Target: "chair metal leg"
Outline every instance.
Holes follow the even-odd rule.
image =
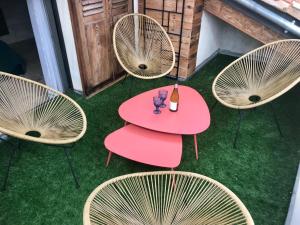
[[[126,81],[129,75],[130,74],[126,73],[125,77],[122,81],[121,84],[124,85],[125,81],[125,79]]]
[[[284,137],[282,133],[280,125],[278,120],[277,117],[276,113],[272,104],[270,104],[270,105],[272,112],[274,120],[276,124],[276,126],[281,137]]]
[[[11,151],[11,152],[8,162],[5,175],[4,180],[4,182],[1,190],[4,191],[6,190],[6,187],[9,174],[10,169],[12,162],[13,157],[15,154],[15,150],[14,147]]]
[[[218,102],[216,99],[210,110],[210,113],[212,113],[216,106]]]
[[[238,110],[239,116],[238,125],[235,136],[233,146],[233,148],[237,149],[236,148],[236,143],[239,136],[241,123],[242,122],[242,118],[243,116],[241,110]]]
[[[135,77],[132,76],[128,79],[130,79],[130,81],[128,93],[128,98],[131,98],[132,97],[132,93],[133,79]]]
[[[121,82],[122,85],[126,84],[125,83],[126,80],[129,84],[128,94],[128,98],[131,98],[132,94],[131,93],[132,86],[133,80],[132,82],[133,77],[131,76],[127,73],[126,73],[125,77]]]
[[[15,154],[16,154],[17,161],[19,161],[21,157],[22,152],[21,149],[21,140],[19,139],[17,139],[18,143],[17,144],[17,150]]]
[[[218,102],[216,99],[215,101],[211,108],[210,108],[211,122],[212,123],[215,125],[216,123],[215,117],[212,117],[212,114],[215,108],[218,103]]]
[[[70,169],[74,179],[74,180],[77,190],[80,186],[78,180],[75,174],[71,160],[71,158],[69,150],[65,147],[64,148],[65,156],[66,156]]]

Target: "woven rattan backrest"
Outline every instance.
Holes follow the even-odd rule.
[[[236,225],[245,224],[254,225],[252,218],[245,206],[236,195],[223,185],[213,179],[194,173],[174,171],[162,171],[160,172],[151,172],[131,174],[111,179],[97,187],[90,195],[85,204],[83,217],[84,225],[115,224],[141,224],[156,225],[160,224],[165,225],[178,224],[176,225],[199,224],[214,225],[221,224]]]
[[[300,81],[300,39],[286,39],[267,44],[248,53],[233,62],[220,72],[218,76],[214,80],[212,88],[214,96],[223,104],[229,107],[243,109],[257,107],[273,100],[292,88]]]
[[[0,72],[0,132],[19,138],[26,140],[50,144],[65,144],[75,142],[83,136],[86,130],[86,117],[82,109],[77,103],[67,96],[47,86],[28,79],[16,76],[8,73]]]
[[[142,14],[128,14],[121,18],[116,24],[114,28],[113,37],[114,50],[118,60],[121,65],[129,74],[142,79],[151,79],[161,77],[167,75],[173,68],[175,64],[175,55],[174,48],[171,41],[163,27],[156,21],[150,17]]]

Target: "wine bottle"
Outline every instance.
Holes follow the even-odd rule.
[[[176,112],[178,109],[179,99],[178,84],[176,83],[172,92],[170,99],[169,110],[173,112]]]

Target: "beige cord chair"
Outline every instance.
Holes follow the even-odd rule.
[[[221,71],[214,81],[212,87],[213,94],[218,101],[225,106],[228,107],[240,110],[254,108],[270,102],[283,94],[300,82],[300,39],[286,39],[267,44],[248,53],[233,62]],[[239,111],[240,116],[238,128],[235,138],[234,145],[235,147],[239,131],[241,119],[241,111]],[[273,112],[275,121],[280,134],[282,135],[274,110]]]
[[[163,27],[156,21],[150,17],[142,14],[128,14],[119,19],[114,27],[113,36],[113,44],[115,53],[119,62],[127,73],[138,78],[145,79],[152,79],[161,77],[167,75],[173,68],[175,64],[175,53],[173,45],[169,37]]]
[[[76,185],[80,187],[74,173],[70,158],[69,152],[66,144],[71,144],[79,140],[85,133],[87,125],[86,117],[83,111],[77,103],[67,96],[42,84],[20,77],[8,73],[0,72],[0,132],[19,139],[52,145],[63,145]],[[13,148],[9,161],[7,171],[4,182],[3,189],[5,189],[12,158],[16,149]]]
[[[138,173],[117,177],[105,182],[96,188],[89,196],[85,204],[83,215],[83,219],[84,225],[111,224],[128,224],[169,225],[174,224],[181,225],[194,224],[217,225],[217,224],[254,225],[252,218],[245,206],[236,195],[223,185],[216,181],[205,176],[188,172],[168,171],[162,172],[150,172]]]

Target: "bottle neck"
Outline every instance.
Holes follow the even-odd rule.
[[[174,86],[175,90],[176,89],[178,88],[178,84],[176,83]]]

